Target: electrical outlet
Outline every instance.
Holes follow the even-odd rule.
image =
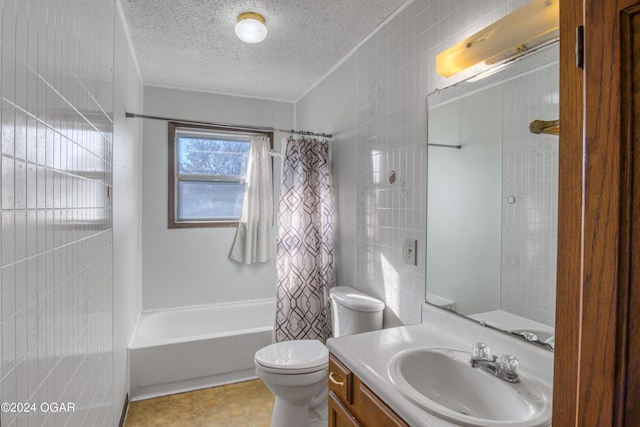
[[[403,245],[403,253],[404,263],[410,265],[417,265],[417,240],[405,239]]]

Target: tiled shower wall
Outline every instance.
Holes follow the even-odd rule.
[[[361,287],[373,286],[384,289],[386,303],[404,323],[414,323],[420,321],[420,306],[425,300],[426,179],[426,154],[427,128],[426,97],[433,90],[447,86],[479,72],[479,66],[448,79],[435,74],[435,58],[438,53],[497,20],[525,4],[527,0],[473,0],[461,1],[439,0],[416,0],[408,5],[357,50],[357,119],[358,141],[356,235],[358,252],[356,258],[356,284]],[[405,239],[418,239],[418,266],[405,264],[402,255],[402,246]]]
[[[557,242],[558,189],[558,137],[551,135],[534,135],[527,128],[533,119],[556,120],[559,114],[559,67],[556,63],[503,84],[503,188],[502,211],[501,309],[550,325],[555,325],[555,305]]]
[[[0,402],[36,402],[36,411],[31,413],[1,412],[1,426],[32,425],[59,426],[113,425],[112,252],[112,231],[111,204],[108,193],[111,182],[114,2],[110,0],[5,0],[0,3],[2,16],[1,57],[2,191],[0,304],[2,369]],[[73,403],[75,411],[71,413],[53,413],[41,403]]]

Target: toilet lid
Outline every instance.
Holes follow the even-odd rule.
[[[255,355],[255,360],[259,365],[276,370],[289,371],[306,371],[324,367],[328,364],[328,350],[319,340],[296,340],[294,341],[285,341],[269,345],[257,351]]]

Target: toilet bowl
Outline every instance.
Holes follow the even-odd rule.
[[[319,340],[296,340],[272,344],[261,349],[254,355],[256,374],[266,385],[276,397],[271,422],[271,427],[299,427],[310,426],[314,420],[321,422],[326,413],[327,400],[328,350]]]
[[[327,425],[328,379],[328,350],[319,340],[296,340],[274,343],[257,351],[254,358],[256,374],[266,385],[276,397],[272,416],[271,427],[306,427]],[[341,336],[382,329],[382,312],[385,306],[383,302],[350,287],[341,286],[330,289],[332,312],[332,324],[334,336]]]

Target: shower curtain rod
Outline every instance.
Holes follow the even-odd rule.
[[[462,145],[453,145],[441,144],[433,143],[429,143],[426,145],[430,146],[448,148],[461,149],[462,147]]]
[[[261,127],[241,125],[226,123],[209,122],[177,119],[155,116],[126,112],[125,114],[127,118],[140,118],[167,121],[173,121],[197,125],[207,125],[225,128],[231,128],[251,131],[274,132],[279,132],[311,136],[316,136],[331,139],[333,134],[318,133],[306,131],[300,131],[274,128],[272,127]]]

